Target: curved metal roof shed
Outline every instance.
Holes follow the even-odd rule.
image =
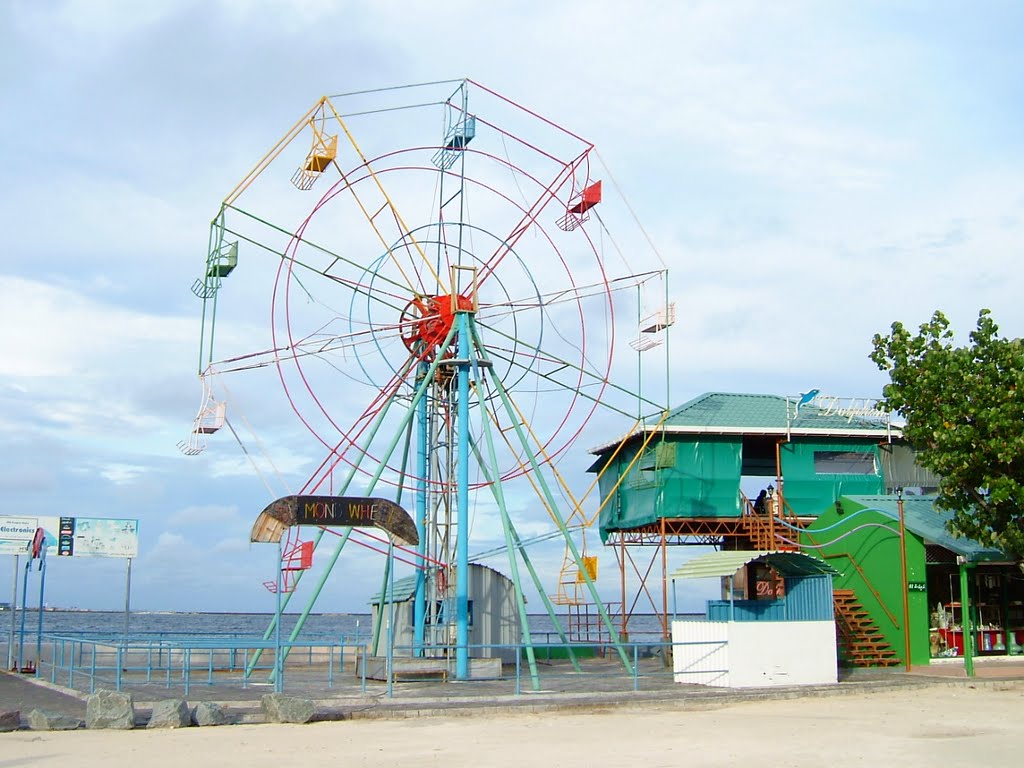
[[[672,628],[675,681],[729,687],[749,687],[833,683],[837,682],[837,663],[833,606],[832,579],[839,572],[823,561],[804,553],[768,551],[718,551],[692,559],[672,573],[671,579],[727,578],[730,582],[728,600],[708,600],[706,621],[675,621]],[[753,565],[765,565],[783,580],[783,590],[775,596],[762,599],[734,600],[731,582],[737,572]]]

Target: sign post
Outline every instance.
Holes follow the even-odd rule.
[[[14,647],[15,631],[18,608],[18,588],[17,584],[18,578],[19,555],[15,554],[13,558],[12,588],[11,617],[7,648],[7,664],[6,669],[10,671],[14,671]]]
[[[124,638],[127,642],[129,632],[130,604],[131,588],[132,557],[127,558],[126,575],[124,621]]]

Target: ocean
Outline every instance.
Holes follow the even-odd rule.
[[[273,614],[265,613],[165,612],[139,611],[130,613],[127,618],[127,635],[147,636],[158,634],[219,636],[228,635],[251,637],[262,636],[270,625]],[[44,610],[42,616],[42,631],[44,635],[59,634],[94,635],[108,636],[125,633],[126,619],[125,612]],[[349,639],[368,636],[372,627],[370,614],[344,613],[319,613],[308,616],[298,640],[329,637]],[[632,615],[628,623],[631,640],[657,640],[661,631],[659,617],[653,614]],[[0,611],[0,645],[6,644],[14,620],[15,643],[20,641],[23,612]],[[529,615],[530,632],[537,641],[543,641],[543,636],[554,631],[550,618],[545,614]],[[39,620],[39,610],[29,609],[24,615],[25,643],[34,643]],[[299,613],[285,613],[282,620],[282,631],[288,634],[296,624]],[[563,627],[567,626],[566,618],[562,617]]]

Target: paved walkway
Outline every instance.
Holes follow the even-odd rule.
[[[736,701],[852,694],[894,688],[1002,683],[1024,687],[1024,661],[979,661],[975,664],[976,678],[967,679],[962,664],[936,664],[915,668],[909,673],[902,668],[879,670],[844,670],[839,685],[739,690],[675,684],[668,673],[639,678],[639,691],[621,679],[586,673],[546,677],[543,689],[534,692],[525,678],[518,694],[509,680],[457,682],[405,682],[393,684],[390,697],[385,683],[368,681],[366,689],[349,674],[328,688],[321,675],[287,674],[285,693],[315,699],[320,719],[399,717],[522,710],[535,711],[639,705],[667,705],[684,708],[706,708]],[[156,700],[179,697],[194,703],[203,700],[221,702],[234,722],[260,722],[259,699],[273,688],[264,680],[245,684],[191,684],[187,694],[177,680],[172,685],[125,676],[122,688],[133,695],[142,723]],[[24,723],[30,710],[41,707],[85,720],[85,694],[25,675],[0,672],[0,710],[19,709]]]
[[[81,694],[72,693],[39,682],[34,677],[0,671],[0,710],[17,710],[21,712],[22,726],[27,725],[28,714],[34,709],[42,709],[61,713],[84,720],[86,709],[84,698]]]

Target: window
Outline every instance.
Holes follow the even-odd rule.
[[[837,474],[870,475],[876,474],[875,462],[873,453],[869,452],[839,451],[814,451],[814,468],[816,474]]]

